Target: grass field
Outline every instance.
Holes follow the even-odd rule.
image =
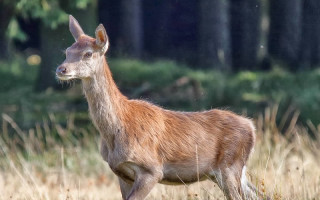
[[[51,121],[34,129],[30,129],[28,134],[20,130],[18,126],[9,116],[3,115],[3,134],[0,140],[0,186],[1,190],[0,199],[120,199],[121,196],[117,180],[99,154],[98,147],[99,138],[94,129],[88,130],[77,130],[70,121],[67,127],[63,127]],[[254,153],[248,162],[248,176],[255,185],[274,199],[320,199],[320,170],[319,166],[320,144],[318,139],[314,140],[310,139],[305,128],[297,126],[292,118],[285,133],[281,134],[281,130],[275,123],[277,107],[265,111],[256,121],[257,131],[257,142]],[[222,193],[214,183],[207,181],[191,185],[173,186],[156,185],[147,199],[224,199]],[[40,137],[46,131],[60,133],[63,139],[58,142],[52,136],[48,135],[44,138]],[[6,130],[9,126],[18,132],[15,137],[6,136]],[[75,132],[82,132],[83,138],[77,139],[71,134]],[[314,131],[320,132],[315,127]]]
[[[254,119],[257,129],[257,140],[255,150],[248,163],[248,177],[259,188],[274,199],[290,199],[313,200],[320,199],[320,130],[318,114],[320,110],[320,90],[319,85],[320,71],[316,70],[299,74],[293,74],[276,68],[269,73],[255,72],[241,72],[237,74],[223,74],[213,71],[195,71],[168,61],[150,63],[128,60],[111,60],[110,64],[116,81],[123,92],[132,98],[144,98],[166,107],[181,110],[200,110],[216,107],[228,108],[241,114],[246,114]],[[33,89],[38,67],[28,65],[22,59],[8,63],[0,63],[0,110],[1,114],[0,137],[0,199],[64,199],[120,199],[121,196],[117,180],[99,154],[99,135],[88,118],[87,106],[79,85],[75,83],[73,87],[66,91],[54,91],[50,89],[41,93],[35,93]],[[214,183],[207,181],[191,185],[175,186],[156,185],[147,199],[224,199],[222,193]]]

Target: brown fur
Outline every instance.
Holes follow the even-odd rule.
[[[112,78],[110,70],[104,56],[107,47],[96,46],[101,44],[109,45],[102,24],[97,29],[95,39],[83,34],[74,18],[70,17],[70,29],[77,42],[67,49],[67,59],[57,70],[57,77],[63,80],[74,78],[82,79],[84,93],[88,101],[91,118],[101,135],[101,155],[108,163],[111,169],[118,175],[123,199],[144,199],[156,183],[173,184],[191,183],[200,180],[209,178],[215,181],[224,192],[228,199],[241,199],[245,197],[255,197],[256,190],[248,188],[243,169],[254,146],[255,136],[253,123],[248,119],[227,111],[214,109],[202,112],[177,112],[164,109],[147,102],[139,100],[130,100],[121,94]],[[94,51],[91,59],[86,59],[81,57],[84,51]],[[61,73],[61,66],[66,68],[66,72]],[[244,186],[240,181],[244,181]]]

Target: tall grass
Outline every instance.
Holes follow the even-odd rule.
[[[48,119],[28,130],[22,130],[8,115],[2,114],[2,128],[0,135],[0,199],[120,199],[121,195],[117,179],[99,155],[99,136],[93,127],[79,128],[75,126],[72,113],[68,117],[68,121],[63,125],[56,122],[55,116],[51,114]],[[308,127],[300,126],[296,124],[299,113],[293,111],[289,108],[286,114],[282,116],[279,124],[276,123],[278,107],[274,106],[267,109],[255,119],[257,130],[257,142],[255,146],[255,150],[248,163],[248,175],[252,182],[264,192],[274,199],[320,199],[320,149],[320,138],[311,139],[307,132],[313,131],[314,135],[319,135],[320,127],[316,127],[308,121]],[[224,199],[223,194],[214,183],[206,181],[199,184],[176,186],[156,185],[147,199]],[[16,134],[12,135],[8,132],[13,130]]]

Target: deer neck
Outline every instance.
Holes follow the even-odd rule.
[[[120,118],[121,110],[124,109],[126,98],[127,97],[123,96],[117,87],[113,79],[109,68],[105,58],[103,57],[98,63],[97,70],[94,77],[82,80],[84,93],[87,99],[89,107],[90,114],[95,126],[99,131],[103,139],[107,140],[110,149],[112,145],[112,140],[117,133],[122,129]]]

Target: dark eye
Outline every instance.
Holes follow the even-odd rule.
[[[84,55],[84,58],[91,58],[92,56],[92,52],[88,51],[90,52],[86,52]]]

